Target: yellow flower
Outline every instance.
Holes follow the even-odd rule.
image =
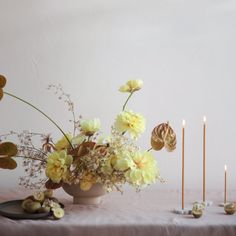
[[[97,144],[100,145],[106,144],[111,142],[111,136],[102,136],[98,138]]]
[[[46,166],[46,176],[50,179],[55,183],[58,183],[62,180],[66,178],[66,175],[68,171],[68,169],[72,163],[73,159],[71,155],[67,155],[67,151],[63,150],[59,152],[56,151],[49,155]]]
[[[141,114],[132,112],[133,111],[122,111],[117,117],[116,119],[115,126],[116,129],[121,132],[125,132],[127,131],[130,133],[131,137],[136,139],[140,134],[144,132],[145,128],[145,123],[146,123],[144,118]]]
[[[70,146],[69,142],[68,141],[65,137],[64,135],[55,145],[56,150],[58,151],[69,148]],[[72,135],[70,134],[66,134],[67,138],[71,141],[72,139]]]
[[[79,145],[84,142],[85,139],[86,141],[86,136],[82,134],[80,134],[78,135],[71,140],[73,146],[74,145]]]
[[[129,92],[129,93],[140,90],[142,88],[143,82],[142,80],[129,80],[126,84],[120,87],[119,91],[122,92]]]
[[[114,159],[113,157],[112,164],[113,168],[119,171],[125,171],[129,169],[131,166],[132,168],[133,162],[130,156],[131,155],[126,154],[122,153],[124,154],[117,155]]]
[[[101,170],[104,174],[108,174],[108,175],[112,174],[113,170],[113,168],[111,164],[111,159],[107,159],[104,163],[101,169]]]
[[[145,153],[139,152],[137,152],[132,154],[132,158],[134,163],[134,165],[126,174],[127,181],[131,184],[135,186],[139,186],[146,185],[154,183],[159,175],[159,171],[157,168],[157,164],[154,158],[150,152],[143,152]]]
[[[99,130],[101,125],[100,120],[98,118],[94,118],[96,119],[85,120],[81,122],[81,128],[83,133],[87,136],[91,136]]]
[[[86,191],[87,191],[91,188],[93,184],[97,182],[97,179],[93,176],[90,174],[85,174],[80,182],[80,186],[81,190]]]

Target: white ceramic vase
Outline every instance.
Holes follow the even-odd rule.
[[[81,190],[80,185],[78,184],[70,184],[72,185],[66,184],[64,183],[62,187],[63,187],[64,191],[73,197],[73,203],[75,204],[92,205],[96,205],[101,203],[102,197],[106,192],[101,184],[97,183],[92,186],[90,190],[86,191]]]

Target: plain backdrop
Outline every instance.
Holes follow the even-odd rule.
[[[228,164],[228,188],[236,189],[236,147],[235,143],[236,117],[235,105],[236,67],[236,2],[232,0],[132,0],[36,0],[0,0],[0,73],[5,75],[8,79],[6,90],[30,101],[42,109],[62,126],[65,131],[71,131],[70,115],[65,104],[47,89],[48,84],[61,84],[66,92],[70,93],[72,99],[75,103],[77,115],[82,115],[86,118],[101,118],[103,133],[109,134],[110,129],[128,94],[119,93],[117,89],[129,79],[141,78],[144,82],[143,89],[134,95],[128,106],[133,111],[142,113],[146,117],[147,123],[146,131],[137,142],[145,150],[150,147],[150,134],[156,124],[168,121],[177,133],[178,144],[175,152],[171,153],[164,151],[154,153],[160,168],[162,177],[168,182],[162,185],[158,183],[154,186],[160,189],[181,189],[181,128],[182,118],[186,119],[186,189],[202,189],[202,119],[205,114],[207,118],[207,189],[223,189],[224,164]],[[10,130],[20,131],[25,130],[52,134],[55,141],[62,136],[57,129],[38,113],[9,97],[5,96],[0,105],[0,134],[6,133]],[[0,186],[15,187],[18,183],[18,177],[24,174],[19,160],[19,168],[12,171],[0,170]]]

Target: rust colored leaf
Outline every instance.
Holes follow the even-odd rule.
[[[18,152],[17,147],[16,145],[10,142],[3,142],[5,143],[1,143],[0,146],[0,155],[1,155],[9,157],[15,156],[17,153]]]
[[[96,144],[95,142],[86,142],[82,143],[82,144],[77,147],[79,148],[77,148],[75,153],[73,153],[75,157],[76,156],[78,158],[88,154],[89,152],[89,150],[93,149]]]
[[[13,170],[14,169],[18,166],[17,165],[16,161],[11,158],[1,158],[0,161],[0,168]]]
[[[0,88],[3,88],[6,84],[6,78],[2,75],[0,75]]]
[[[61,187],[62,186],[62,182],[58,183],[51,182],[53,181],[49,179],[45,184],[45,187],[48,189],[57,189]]]
[[[3,95],[3,91],[0,87],[0,101],[2,99]]]

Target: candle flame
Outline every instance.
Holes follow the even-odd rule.
[[[227,165],[224,166],[225,171],[227,171]]]
[[[203,116],[203,122],[206,123],[206,116]]]
[[[184,119],[182,122],[182,126],[185,127],[186,123],[186,121]]]

